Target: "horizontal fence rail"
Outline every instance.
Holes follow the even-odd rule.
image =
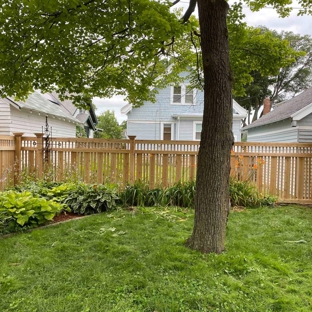
[[[124,140],[112,140],[77,138],[54,138],[47,141],[41,133],[33,137],[23,137],[21,133],[17,133],[13,136],[0,136],[0,164],[1,174],[0,185],[1,191],[11,185],[18,184],[24,175],[32,176],[40,179],[44,178],[54,181],[75,181],[80,180],[93,184],[109,182],[124,186],[139,180],[149,184],[151,188],[162,186],[170,186],[177,182],[187,182],[196,178],[197,166],[197,156],[200,145],[197,141],[159,141],[135,140],[134,136]],[[236,142],[231,153],[231,175],[240,180],[248,180],[254,182],[261,193],[279,196],[280,201],[299,203],[312,203],[312,144],[280,143],[258,143]]]

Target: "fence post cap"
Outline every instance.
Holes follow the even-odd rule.
[[[42,133],[33,133],[35,134],[37,138],[39,138],[43,137],[44,134]]]
[[[14,132],[13,135],[18,137],[19,136],[23,136],[24,132]]]
[[[128,137],[130,140],[134,140],[136,137],[136,135],[128,135]]]

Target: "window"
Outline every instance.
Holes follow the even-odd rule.
[[[185,103],[193,104],[193,99],[194,101],[193,94],[193,90],[189,87],[186,86],[185,89]]]
[[[163,140],[171,140],[172,138],[172,124],[163,124]]]
[[[200,140],[201,138],[202,127],[202,123],[200,122],[195,122],[194,125],[194,140]]]
[[[176,86],[172,89],[174,90],[173,93],[173,103],[181,103],[182,95],[182,87],[180,86]]]
[[[182,85],[178,86],[174,86],[172,89],[172,103],[175,104],[189,104],[193,105],[194,103],[194,90],[189,87],[190,86],[185,85]]]

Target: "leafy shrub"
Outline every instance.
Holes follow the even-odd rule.
[[[47,191],[45,196],[49,199],[53,199],[54,201],[59,202],[61,203],[65,201],[71,192],[75,191],[75,190],[77,187],[77,185],[73,183],[65,183],[58,185]]]
[[[119,198],[117,195],[117,191],[114,186],[106,185],[91,185],[80,183],[75,186],[67,195],[65,199],[61,202],[68,206],[72,212],[77,214],[86,215],[107,211],[116,208],[116,202]]]
[[[123,206],[144,206],[147,201],[147,195],[150,190],[149,190],[149,185],[141,181],[137,181],[132,185],[127,185],[124,190],[120,193],[120,201]]]
[[[230,190],[231,206],[241,206],[253,208],[253,207],[268,206],[276,204],[277,198],[271,195],[265,196],[259,193],[255,184],[247,180],[245,181],[240,181],[236,179],[232,178],[230,181]]]
[[[121,204],[124,206],[171,206],[190,207],[194,207],[195,183],[194,181],[183,183],[179,182],[172,186],[166,189],[160,187],[152,189],[149,189],[149,186],[145,183],[141,181],[137,181],[134,185],[128,185],[120,194]]]
[[[43,180],[40,180],[36,181],[30,181],[26,183],[23,183],[14,187],[13,190],[20,192],[26,191],[30,192],[35,196],[42,196],[48,198],[48,194],[50,190],[61,184],[60,182],[51,182]]]
[[[0,223],[3,231],[7,228],[19,226],[30,226],[39,225],[53,219],[55,215],[59,213],[63,209],[63,205],[60,204],[53,201],[47,201],[46,199],[33,196],[32,192],[24,191],[20,193],[10,190],[11,191],[4,192],[0,194]]]
[[[195,181],[192,181],[188,182],[184,182],[186,183],[179,182],[168,188],[164,191],[164,200],[168,206],[191,207],[189,208],[194,207],[195,199],[195,193],[196,183]]]

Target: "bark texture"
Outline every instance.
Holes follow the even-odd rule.
[[[226,0],[198,0],[199,19],[201,32],[201,44],[203,56],[204,80],[204,112],[200,147],[198,158],[198,166],[196,188],[195,215],[193,234],[186,243],[190,248],[198,250],[204,253],[222,253],[225,249],[225,239],[227,218],[230,207],[229,196],[230,152],[233,144],[232,121],[232,100],[231,91],[232,81],[229,58],[228,35],[226,21],[228,6]]]

